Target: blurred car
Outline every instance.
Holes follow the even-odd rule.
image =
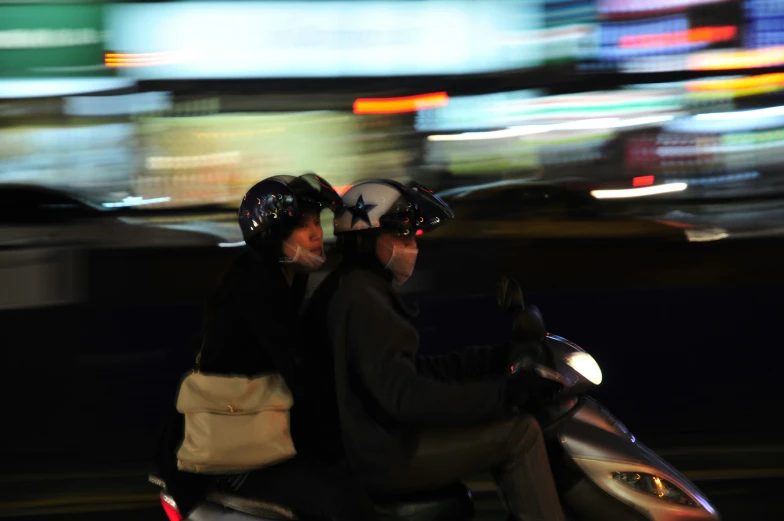
[[[453,236],[462,236],[468,238],[521,239],[540,240],[567,239],[574,240],[652,238],[680,241],[686,240],[683,230],[663,223],[633,217],[634,212],[629,211],[629,205],[640,204],[637,200],[632,203],[621,201],[600,201],[591,196],[589,187],[573,182],[558,183],[526,180],[509,180],[446,190],[439,194],[455,210],[456,218],[454,224],[441,228],[432,234],[433,238],[449,238]]]
[[[134,216],[135,210],[112,203],[101,204],[68,192],[34,185],[0,184],[0,249],[70,246],[96,248],[109,247],[200,246],[216,246],[228,238],[216,231],[211,232],[204,228],[200,231],[170,228],[163,225],[148,224],[148,219]]]
[[[32,185],[0,184],[0,288],[0,309],[12,309],[69,304],[83,300],[86,289],[87,252],[98,249],[131,249],[195,247],[216,248],[228,239],[218,227],[211,233],[205,228],[200,231],[167,228],[165,224],[158,225],[145,222],[150,218],[133,218],[140,212],[121,207],[108,207],[68,192]]]

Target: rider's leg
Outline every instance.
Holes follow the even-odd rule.
[[[396,469],[384,476],[379,476],[367,485],[373,494],[395,494],[439,488],[468,477],[473,473],[485,471],[493,472],[512,516],[519,521],[563,521],[564,517],[552,475],[541,429],[537,421],[530,415],[521,415],[477,427],[454,429],[424,429],[418,434],[415,452],[402,468]]]

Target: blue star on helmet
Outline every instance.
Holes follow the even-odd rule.
[[[377,205],[375,204],[365,203],[362,195],[360,195],[354,207],[349,207],[348,209],[352,214],[352,221],[351,226],[352,228],[361,220],[366,222],[370,227],[371,223],[368,212],[373,210]]]

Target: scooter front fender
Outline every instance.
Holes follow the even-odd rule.
[[[677,470],[640,442],[614,417],[593,399],[584,396],[569,417],[558,426],[557,435],[564,452],[594,485],[619,502],[635,510],[651,521],[716,521],[720,519],[719,514],[700,490]],[[651,482],[660,487],[652,491],[641,490],[618,478],[620,473],[630,475],[651,476]],[[680,499],[664,493],[667,486],[674,486],[681,494]]]

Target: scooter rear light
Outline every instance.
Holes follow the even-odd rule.
[[[177,508],[176,504],[173,499],[166,495],[162,493],[160,497],[162,506],[167,516],[170,521],[182,521],[182,516]]]

